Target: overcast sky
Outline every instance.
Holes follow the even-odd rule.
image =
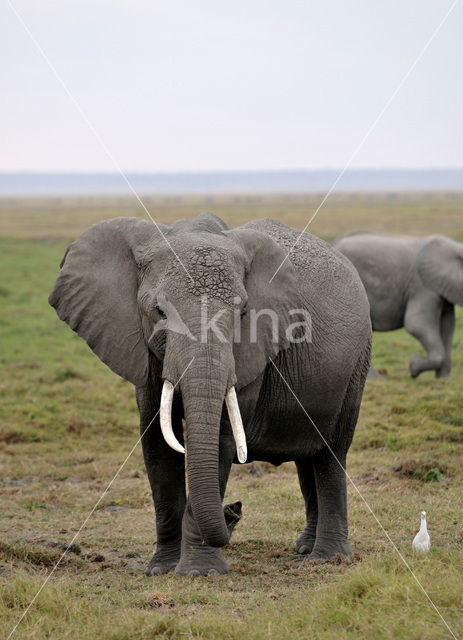
[[[451,0],[301,0],[11,0],[123,170],[135,171],[187,171],[249,169],[338,168],[343,166],[451,5]],[[113,165],[10,9],[6,0],[0,6],[0,170],[114,171]],[[436,167],[463,166],[463,2],[459,3],[354,161],[353,167]]]

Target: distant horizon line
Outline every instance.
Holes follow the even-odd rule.
[[[177,175],[230,174],[251,174],[256,173],[260,174],[273,173],[303,173],[334,172],[338,173],[342,171],[342,167],[328,167],[300,168],[286,168],[268,169],[264,168],[254,169],[205,169],[197,170],[189,169],[167,170],[159,170],[123,169],[123,173],[133,175]],[[93,170],[71,169],[60,170],[48,169],[0,169],[0,174],[5,175],[115,175],[122,175],[117,170],[103,170],[97,169]],[[355,167],[347,169],[344,173],[367,172],[420,172],[463,171],[463,165],[449,165],[443,166],[416,167],[412,166],[406,167],[386,167],[382,166],[372,167]]]
[[[0,172],[0,196],[55,195],[125,195],[133,191],[145,195],[151,194],[264,193],[307,193],[331,191],[334,183],[337,191],[398,191],[463,190],[463,167],[447,168],[406,168],[391,169],[371,168],[365,169],[353,168],[343,172],[338,169],[232,170],[224,171],[131,172],[63,171],[18,171]]]

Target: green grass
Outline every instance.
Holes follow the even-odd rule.
[[[255,475],[249,465],[233,469],[226,500],[242,499],[245,516],[225,553],[233,568],[229,575],[198,579],[169,576],[145,578],[142,567],[153,551],[154,513],[141,453],[137,448],[17,630],[14,638],[145,640],[156,638],[278,639],[385,638],[435,639],[451,636],[353,487],[349,485],[350,533],[354,557],[313,566],[293,554],[291,545],[303,525],[303,507],[294,466],[259,464],[261,475]],[[0,289],[0,495],[0,637],[6,637],[138,438],[138,418],[132,386],[111,373],[57,317],[46,301],[67,242],[91,222],[114,215],[139,215],[130,201],[96,199],[89,201],[4,201],[0,203],[0,264],[3,277]],[[430,372],[413,381],[408,374],[409,355],[420,347],[404,330],[374,336],[374,361],[386,378],[368,382],[347,469],[352,479],[456,635],[463,636],[463,509],[461,495],[463,472],[463,313],[458,309],[452,377],[437,381]],[[355,226],[421,233],[445,232],[461,240],[461,194],[337,196],[319,215],[315,231],[328,239]],[[261,215],[279,217],[302,229],[317,199],[312,196],[244,197],[149,199],[163,222],[209,209],[223,216],[231,226]],[[433,549],[427,557],[415,557],[410,550],[422,508],[427,510]],[[113,511],[102,508],[111,505],[123,508]]]

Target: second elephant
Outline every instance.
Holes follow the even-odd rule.
[[[463,244],[441,235],[434,235],[420,238],[372,232],[358,231],[343,236],[334,241],[333,245],[349,259],[357,269],[366,289],[370,304],[372,328],[377,331],[388,331],[403,327],[421,343],[427,352],[425,357],[413,353],[410,360],[410,373],[414,377],[427,370],[435,370],[436,377],[448,376],[451,369],[451,352],[455,322],[454,305],[463,305]]]

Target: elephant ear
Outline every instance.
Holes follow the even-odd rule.
[[[242,388],[254,380],[265,368],[278,352],[289,347],[291,332],[287,333],[287,328],[299,321],[294,311],[302,307],[296,275],[290,260],[285,260],[287,253],[269,235],[253,229],[236,229],[226,234],[234,237],[244,250],[247,260],[247,264],[244,284],[248,296],[247,311],[241,322],[241,333],[240,340],[235,342],[233,348],[237,381],[236,388]],[[273,280],[271,279],[281,264],[282,266]],[[253,324],[256,330],[252,330]]]
[[[463,305],[463,244],[442,236],[433,236],[418,253],[417,260],[417,269],[423,284],[431,289],[452,304]]]
[[[93,225],[69,246],[61,263],[61,269],[49,298],[50,305],[54,307],[60,319],[64,321],[80,336],[85,340],[97,356],[117,374],[138,386],[142,386],[146,381],[148,374],[148,351],[144,339],[137,301],[138,283],[137,259],[141,257],[148,244],[160,233],[154,224],[137,218],[115,218]]]

